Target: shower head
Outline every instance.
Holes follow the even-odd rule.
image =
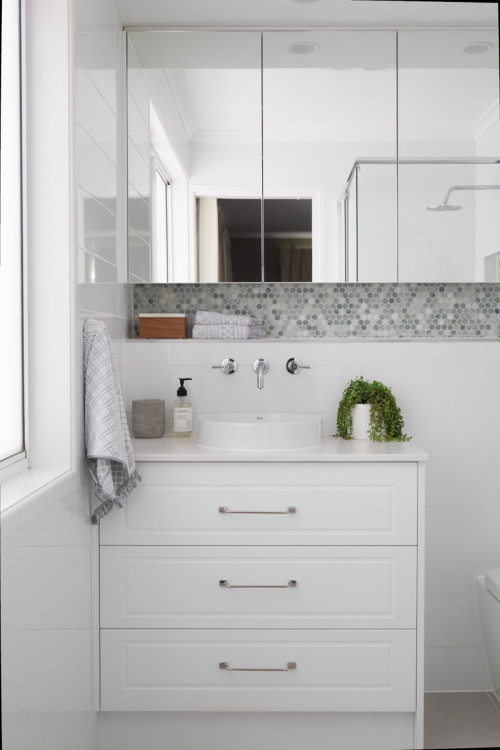
[[[500,190],[500,185],[457,185],[450,187],[442,204],[425,207],[427,210],[435,212],[448,212],[461,210],[463,207],[459,205],[448,204],[449,197],[453,191],[463,190],[470,191],[496,190]]]
[[[463,206],[444,203],[438,205],[428,206],[425,208],[429,211],[438,212],[448,212],[461,210]]]

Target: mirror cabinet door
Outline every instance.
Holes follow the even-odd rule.
[[[500,280],[500,144],[498,45],[497,29],[458,29],[405,30],[398,33],[399,90],[399,280],[405,282],[467,282]]]
[[[260,206],[262,187],[261,109],[261,33],[225,31],[140,31],[128,33],[129,155],[129,281],[218,282],[236,280],[248,262],[248,242],[258,237],[257,271],[250,270],[249,280],[260,280]],[[163,243],[159,241],[153,218],[164,212],[165,200],[167,205],[167,229]],[[161,166],[166,186],[159,194],[151,189],[156,177],[154,164]],[[163,265],[155,260],[159,253],[168,259]],[[153,269],[162,267],[164,271],[160,279]],[[241,241],[242,248],[234,248],[236,240]]]
[[[392,281],[396,279],[396,32],[387,31],[316,30],[312,31],[266,31],[263,35],[263,100],[264,230],[266,251],[279,258],[282,276],[277,276],[277,264],[272,268],[266,262],[266,280],[338,281],[358,279],[358,252],[368,255],[369,269],[377,275],[377,280]],[[393,166],[368,168],[361,197],[363,211],[359,206],[357,241],[348,248],[339,233],[339,221],[343,221],[343,197],[351,170],[358,159],[389,160]],[[351,252],[349,269],[345,259]],[[351,188],[351,199],[357,199]]]

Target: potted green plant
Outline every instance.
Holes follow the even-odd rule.
[[[407,441],[411,438],[403,433],[404,423],[403,417],[390,388],[377,381],[369,382],[365,380],[362,375],[349,382],[344,391],[338,407],[337,418],[337,436],[346,439],[353,439],[353,409],[358,405],[364,405],[367,433],[361,437],[379,442],[394,441]]]

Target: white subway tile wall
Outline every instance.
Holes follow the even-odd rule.
[[[69,747],[86,750],[98,747],[98,727],[93,702],[92,601],[92,541],[89,514],[89,487],[85,476],[80,483],[73,476],[59,482],[53,490],[41,492],[24,502],[22,509],[14,507],[2,514],[1,566],[2,610],[2,746],[8,750],[30,750],[35,746],[41,750],[64,750]]]
[[[118,185],[119,181],[118,163],[120,156],[118,133],[118,107],[117,94],[119,90],[121,30],[115,8],[110,0],[101,2],[82,0],[77,3],[75,103],[76,173],[77,190],[79,282],[111,283],[121,281],[121,249],[117,242],[121,213]]]

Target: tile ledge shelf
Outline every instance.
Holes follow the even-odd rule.
[[[189,343],[202,344],[227,344],[227,346],[245,344],[275,343],[279,342],[288,343],[317,343],[321,344],[344,343],[445,343],[461,342],[466,343],[493,343],[500,342],[500,336],[485,337],[481,336],[472,337],[454,335],[442,336],[411,336],[389,337],[362,336],[340,337],[312,336],[286,337],[264,337],[257,339],[195,339],[191,338],[179,339],[150,339],[135,337],[123,339],[127,343],[151,343],[162,344],[166,343],[185,344]]]

